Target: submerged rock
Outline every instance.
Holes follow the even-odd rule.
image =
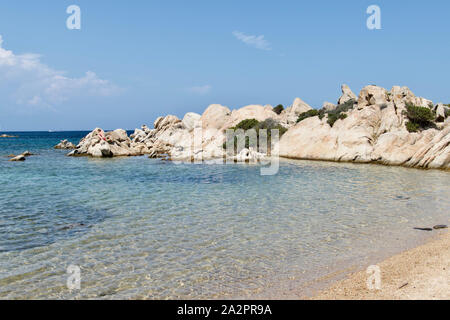
[[[61,231],[70,230],[81,227],[87,227],[87,225],[83,223],[74,223],[76,224],[71,224],[60,228],[57,230]]]

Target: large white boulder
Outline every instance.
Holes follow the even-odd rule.
[[[182,122],[184,126],[188,131],[192,131],[196,126],[199,122],[202,116],[196,113],[190,112],[186,114],[183,119]]]
[[[370,85],[365,87],[361,90],[361,91],[358,98],[358,108],[361,108],[372,105],[382,105],[387,103],[389,98],[388,91],[385,89],[374,85]]]

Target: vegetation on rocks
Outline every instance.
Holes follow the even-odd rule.
[[[343,113],[329,113],[327,123],[331,126],[329,127],[333,127],[334,123],[338,120],[340,119],[342,120],[348,117],[347,116],[347,115]]]
[[[299,115],[298,120],[297,118],[297,123],[302,121],[308,118],[318,116],[319,114],[319,110],[313,109]]]
[[[284,110],[284,106],[281,104],[280,104],[276,106],[273,110],[275,113],[279,115]]]
[[[239,123],[234,127],[233,127],[229,129],[235,130],[239,129],[248,130],[253,128],[259,124],[259,121],[255,119],[245,119]]]
[[[323,109],[317,110],[313,109],[299,115],[297,122],[300,122],[308,118],[318,116],[320,120],[326,115],[328,115],[327,123],[332,127],[338,119],[344,119],[348,117],[345,113],[354,108],[355,100],[352,99],[344,103],[339,105],[333,110],[327,110]]]
[[[282,126],[276,121],[272,119],[267,119],[261,122],[255,119],[247,119],[242,121],[234,127],[229,129],[236,130],[241,129],[245,131],[252,129],[256,131],[258,147],[259,147],[259,133],[261,129],[267,130],[268,148],[270,145],[272,140],[271,138],[272,130],[279,130],[279,137],[281,138],[282,135],[287,132],[287,129]],[[247,135],[245,138],[245,148],[249,148],[250,144],[250,140]],[[237,136],[234,137],[233,141],[229,143],[234,143],[235,151],[237,147]],[[223,148],[226,149],[228,141],[223,144]]]
[[[416,132],[422,129],[434,126],[434,120],[436,116],[434,112],[430,108],[418,106],[406,103],[406,111],[405,113],[409,121],[406,123],[406,127],[409,132]]]
[[[420,127],[420,125],[416,123],[409,121],[406,124],[406,128],[408,131],[409,132],[415,132],[419,131]]]

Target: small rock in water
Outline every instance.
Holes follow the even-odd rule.
[[[407,200],[412,199],[410,197],[400,196],[396,196],[396,199],[399,200]]]
[[[26,151],[21,154],[21,155],[25,157],[31,156],[35,155],[29,151]]]
[[[426,231],[433,231],[433,229],[431,228],[419,228],[418,227],[414,228],[415,230]]]
[[[17,161],[24,161],[26,160],[25,156],[21,155],[17,156],[13,158],[12,158],[8,161],[14,161],[12,162]]]
[[[446,225],[437,225],[432,228],[437,230],[438,229],[445,229],[449,227]]]
[[[61,140],[61,142],[53,148],[56,149],[76,149],[76,146],[72,143],[67,140]]]

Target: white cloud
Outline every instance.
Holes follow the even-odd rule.
[[[71,99],[82,97],[104,97],[116,95],[123,90],[106,80],[100,79],[94,72],[88,71],[81,77],[67,77],[64,72],[55,70],[41,62],[41,55],[33,54],[25,54],[17,55],[11,51],[3,48],[3,39],[0,34],[0,86],[2,89],[0,93],[0,103],[4,98],[9,99],[8,103],[31,107],[43,107],[52,109],[56,106]]]
[[[187,91],[194,94],[203,95],[207,94],[211,91],[212,87],[211,85],[206,85],[202,86],[196,86],[188,88]]]
[[[233,34],[237,39],[248,45],[261,50],[265,50],[267,51],[272,50],[271,45],[264,37],[264,35],[254,36],[256,35],[247,35],[239,31],[234,31]]]

